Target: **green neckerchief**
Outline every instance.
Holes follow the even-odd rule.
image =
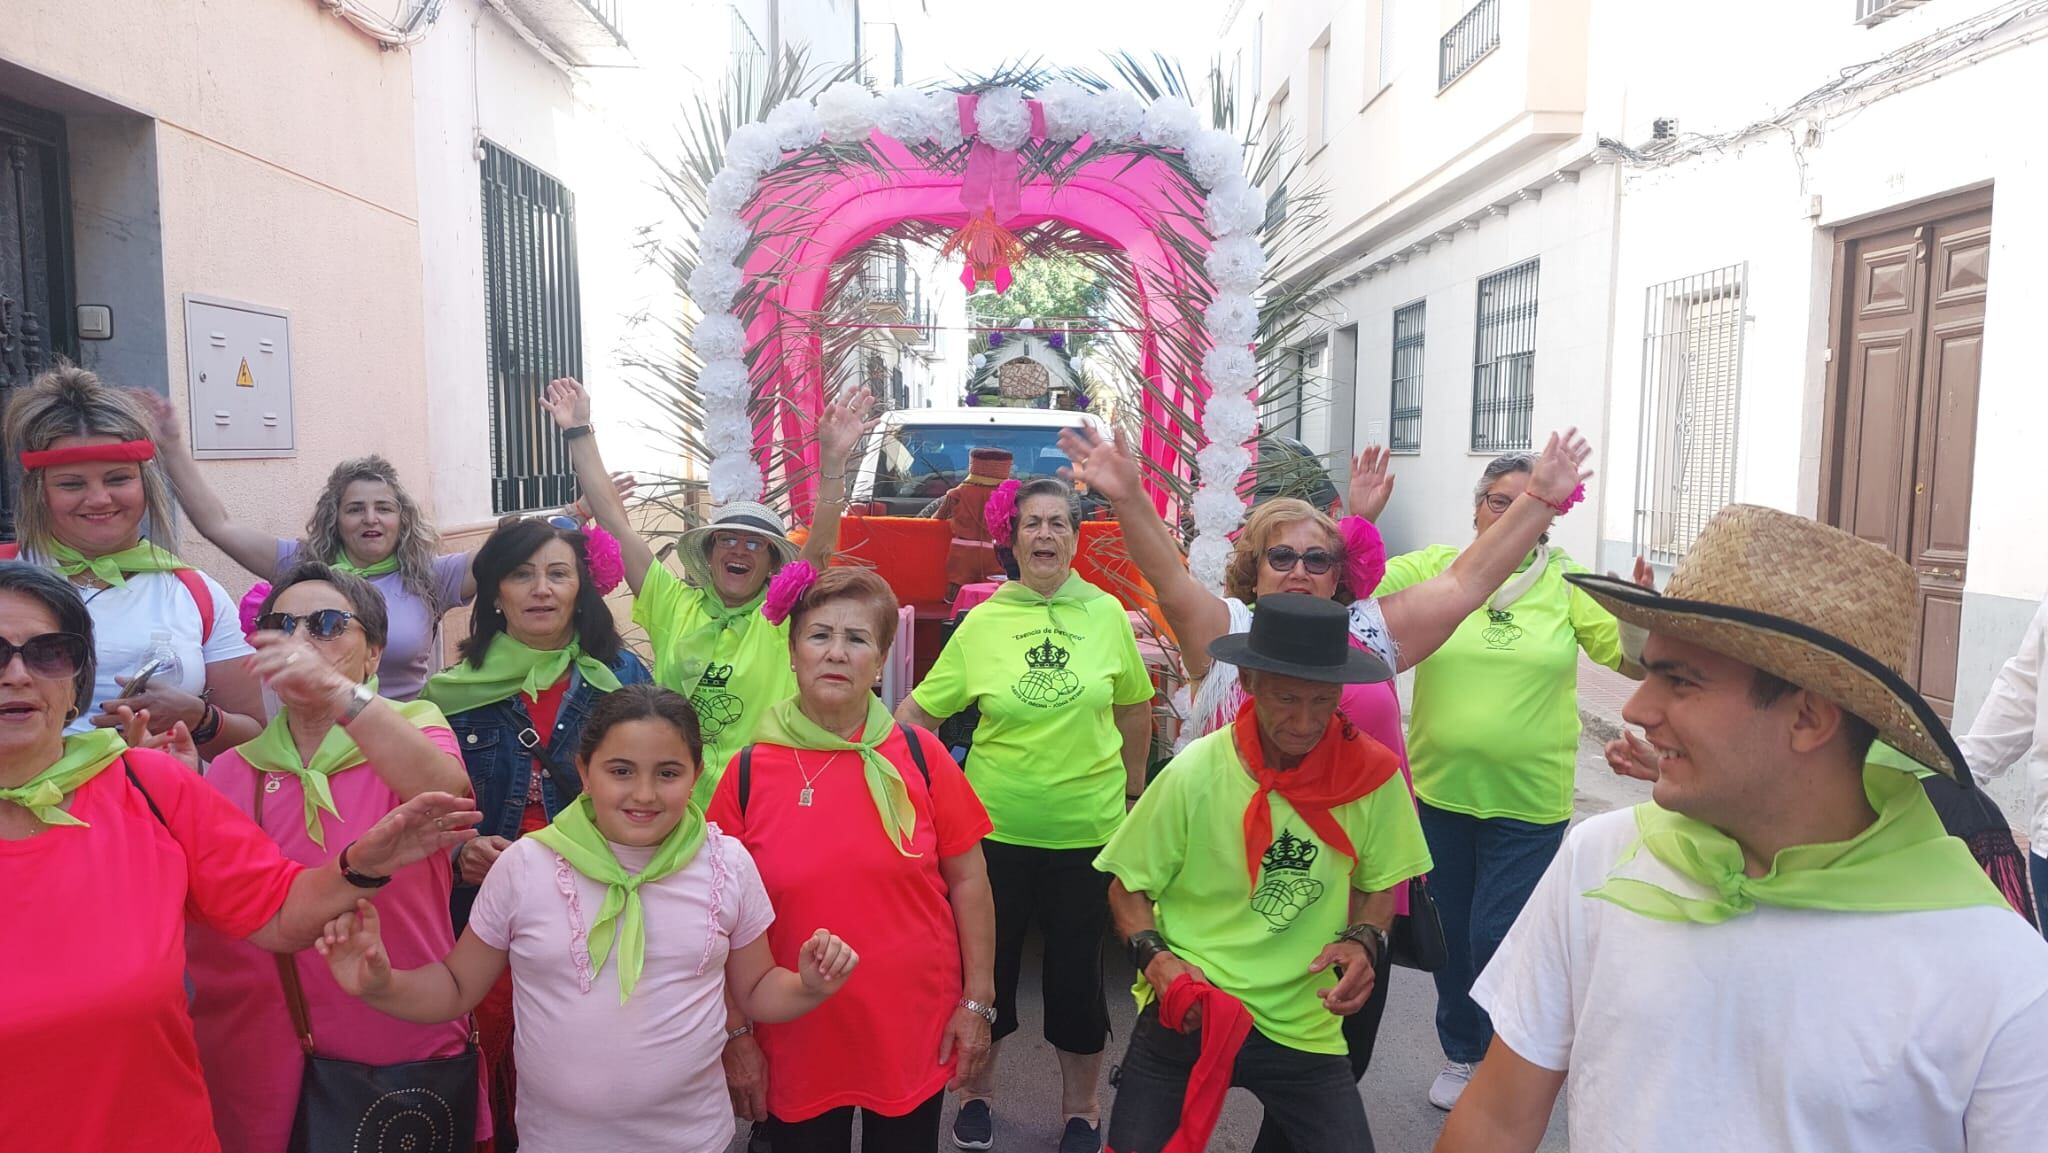
[[[883,703],[870,693],[868,713],[860,742],[848,741],[820,727],[800,709],[794,697],[770,707],[758,721],[753,736],[756,742],[785,746],[795,750],[860,751],[867,787],[884,831],[901,856],[918,857],[909,848],[915,828],[915,812],[900,770],[877,751],[895,730],[895,723]]]
[[[300,780],[304,801],[304,821],[309,838],[324,849],[324,837],[319,812],[323,810],[340,818],[327,778],[364,763],[366,758],[349,732],[340,724],[331,725],[314,754],[310,764],[303,763],[288,725],[289,706],[283,707],[258,736],[234,749],[258,772],[288,774]],[[449,726],[440,708],[423,700],[387,702],[420,729]],[[367,684],[375,692],[378,679],[373,676]]]
[[[51,541],[48,552],[58,571],[67,576],[76,576],[88,571],[103,584],[116,587],[125,586],[127,575],[154,572],[168,572],[192,567],[168,550],[144,540],[129,548],[91,558],[60,542]]]
[[[637,874],[628,874],[595,823],[592,802],[587,792],[561,811],[548,826],[526,835],[551,848],[581,874],[606,886],[605,896],[588,932],[588,950],[593,974],[601,970],[616,938],[619,954],[620,1003],[624,1005],[637,983],[645,960],[645,928],[639,888],[674,874],[690,864],[706,835],[704,811],[692,800],[679,823],[658,846],[650,862]]]
[[[0,799],[25,807],[43,825],[88,827],[87,823],[72,816],[61,808],[63,799],[119,759],[127,747],[118,729],[109,727],[64,737],[62,753],[56,762],[21,786],[0,789]]]
[[[709,619],[676,643],[681,652],[680,693],[685,696],[693,695],[704,673],[714,661],[715,646],[720,635],[728,629],[738,628],[743,631],[749,627],[765,601],[766,587],[740,606],[726,606],[715,591],[707,586],[704,590],[704,605]]]
[[[1744,874],[1742,850],[1732,838],[1708,825],[1646,803],[1635,806],[1638,839],[1615,868],[1626,865],[1642,847],[1667,866],[1713,891],[1713,896],[1688,898],[1643,880],[1614,876],[1586,894],[1656,920],[1716,924],[1752,910],[1756,905],[1855,912],[1903,912],[1983,906],[2010,907],[1961,841],[1948,835],[1915,777],[1880,764],[1864,766],[1864,788],[1878,819],[1847,841],[1790,847],[1778,852],[1767,875],[1753,878]]]
[[[608,693],[621,688],[615,673],[601,661],[584,653],[578,640],[573,639],[565,648],[554,650],[535,650],[502,631],[493,639],[480,669],[464,660],[428,679],[419,697],[434,703],[451,716],[522,693],[534,700],[564,677],[572,662],[594,689]]]
[[[399,559],[395,552],[383,560],[364,566],[358,566],[349,558],[345,551],[340,551],[330,566],[334,569],[361,577],[367,580],[399,571]]]
[[[1053,619],[1055,624],[1059,624],[1057,611],[1061,608],[1080,608],[1107,594],[1070,571],[1068,578],[1051,597],[1041,596],[1021,580],[1003,581],[989,599],[1019,606],[1042,605]]]

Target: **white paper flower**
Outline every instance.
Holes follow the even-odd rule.
[[[1203,377],[1214,393],[1245,396],[1256,384],[1256,357],[1244,344],[1212,346],[1204,355],[1202,365]]]
[[[748,370],[737,352],[728,356],[709,360],[697,373],[697,386],[706,401],[707,412],[729,406],[742,409],[749,392]]]
[[[927,93],[912,87],[895,87],[882,94],[876,128],[884,135],[906,143],[922,143],[929,137],[932,121],[931,106]]]
[[[759,468],[746,452],[742,451],[737,454],[713,458],[708,471],[708,490],[713,503],[720,506],[739,501],[758,501],[764,491],[764,481]]]
[[[1204,477],[1204,482],[1191,501],[1192,516],[1197,527],[1204,535],[1226,533],[1242,521],[1245,506],[1234,490],[1234,477],[1228,482],[1213,482]]]
[[[934,145],[947,150],[958,149],[964,142],[966,133],[961,121],[958,93],[948,90],[941,90],[927,94],[927,139]]]
[[[1133,93],[1123,89],[1111,89],[1095,93],[1090,103],[1089,134],[1099,142],[1118,143],[1128,141],[1137,135],[1144,119],[1144,110]]]
[[[785,152],[798,151],[815,146],[821,141],[825,129],[816,108],[805,98],[790,98],[777,105],[766,118],[765,125],[775,133],[778,146]]]
[[[1209,129],[1196,133],[1183,147],[1184,154],[1198,183],[1205,189],[1212,189],[1225,182],[1232,175],[1243,176],[1243,146],[1234,135],[1222,129]]]
[[[688,278],[688,290],[691,300],[705,313],[729,311],[742,285],[742,272],[731,263],[699,263]]]
[[[981,94],[975,109],[976,134],[979,140],[1000,151],[1014,151],[1023,147],[1030,137],[1031,116],[1024,92],[1015,86],[1003,86]]]
[[[1256,235],[1240,233],[1221,238],[1214,242],[1205,260],[1205,267],[1212,285],[1218,292],[1249,293],[1257,287],[1267,264],[1264,250]]]
[[[1257,306],[1249,295],[1243,293],[1227,292],[1216,294],[1205,314],[1206,324],[1216,345],[1242,345],[1251,342],[1257,332],[1259,320]]]
[[[751,227],[740,217],[732,213],[714,212],[707,216],[698,234],[699,261],[731,263],[737,260],[751,237]]]
[[[719,312],[705,315],[697,324],[691,334],[691,347],[707,362],[706,369],[717,363],[735,361],[745,355],[745,334],[743,326],[737,317],[729,313]]]
[[[1201,127],[1195,110],[1187,100],[1169,94],[1156,100],[1145,110],[1140,134],[1146,142],[1159,147],[1180,149],[1185,147]]]
[[[1233,545],[1224,534],[1219,533],[1214,535],[1202,535],[1193,541],[1189,550],[1189,567],[1191,575],[1206,588],[1213,592],[1221,592]],[[1193,731],[1191,724],[1186,730]]]
[[[1071,141],[1088,132],[1092,93],[1087,89],[1069,80],[1061,79],[1052,82],[1038,91],[1037,96],[1044,109],[1048,139],[1059,142]]]
[[[1251,453],[1240,443],[1219,443],[1210,443],[1196,453],[1196,464],[1200,480],[1206,485],[1233,489],[1238,477],[1251,465]]]
[[[745,416],[743,407],[735,406],[739,411],[707,412],[704,425],[705,445],[716,455],[750,452],[753,446],[752,428]]]
[[[1203,426],[1212,444],[1241,444],[1254,434],[1257,424],[1256,408],[1248,397],[1212,395],[1205,404]]]
[[[726,167],[757,178],[767,173],[780,164],[782,153],[775,130],[764,123],[748,123],[736,128],[726,142],[724,155]]]
[[[880,109],[880,100],[868,89],[856,81],[844,80],[827,87],[816,99],[817,110],[825,131],[832,140],[840,142],[856,142],[864,140],[873,132]]]
[[[757,186],[757,178],[731,168],[726,168],[717,173],[708,183],[706,189],[707,202],[712,212],[738,215],[753,196]]]
[[[1243,234],[1256,234],[1266,217],[1266,203],[1264,195],[1241,176],[1234,179],[1226,179],[1210,191],[1206,205],[1206,217],[1211,233],[1218,238]]]

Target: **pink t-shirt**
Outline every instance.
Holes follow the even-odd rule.
[[[761,879],[745,847],[713,828],[691,862],[679,872],[640,888],[645,923],[645,962],[631,999],[620,1004],[616,949],[600,971],[591,970],[586,933],[604,898],[605,886],[582,875],[539,841],[527,837],[513,842],[495,862],[479,892],[467,928],[485,944],[508,952],[514,995],[517,1126],[522,1153],[587,1153],[592,1150],[674,1150],[678,1153],[723,1153],[736,1130],[721,1063],[724,1041],[724,966],[729,954],[761,937],[775,917]],[[655,850],[612,845],[613,851],[629,873],[645,866]]]
[[[124,755],[148,795],[135,789],[118,761],[77,789],[68,811],[90,827],[54,826],[22,840],[0,840],[0,989],[8,990],[0,1011],[0,1150],[75,1153],[144,1149],[168,1153],[211,1153],[218,1148],[186,1006],[184,928],[187,917],[237,939],[254,932],[276,916],[300,868],[280,856],[275,845],[186,767],[161,753],[137,750]]]
[[[273,955],[196,923],[187,932],[188,975],[192,988],[191,1011],[223,1153],[278,1153],[287,1145],[299,1094],[304,1064]],[[328,778],[338,815],[321,812],[324,848],[306,834],[301,783],[289,774],[259,773],[235,750],[212,760],[204,779],[237,809],[254,818],[260,789],[262,828],[289,859],[310,866],[325,864],[402,802],[367,762]],[[309,948],[294,957],[319,1056],[385,1066],[462,1053],[469,1029],[465,1019],[429,1025],[404,1022],[379,1012],[338,988],[324,959]],[[448,856],[439,854],[401,870],[374,895],[385,945],[396,968],[412,968],[445,957],[454,945],[448,910],[452,879]],[[422,730],[439,747],[458,757],[454,736],[444,727]],[[479,1085],[478,1139],[490,1136],[490,1117]]]

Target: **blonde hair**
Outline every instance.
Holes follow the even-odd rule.
[[[1276,498],[1260,504],[1252,510],[1237,538],[1225,571],[1225,592],[1227,596],[1249,603],[1255,599],[1259,565],[1268,546],[1273,538],[1296,524],[1312,523],[1327,537],[1329,550],[1338,556],[1338,587],[1334,599],[1347,604],[1353,597],[1345,586],[1342,563],[1343,543],[1341,532],[1333,519],[1307,502],[1296,498]]]
[[[331,565],[345,557],[339,526],[339,508],[349,486],[357,481],[380,482],[390,487],[399,509],[400,525],[395,552],[403,585],[428,605],[434,616],[452,606],[442,605],[432,572],[440,541],[437,529],[420,506],[400,482],[396,468],[384,457],[373,455],[341,461],[332,470],[306,526],[300,554]]]
[[[125,441],[153,441],[153,422],[129,389],[108,387],[93,373],[61,359],[10,398],[4,415],[6,451],[17,459],[24,453],[46,450],[65,437],[108,436]],[[48,511],[44,469],[24,469],[16,512],[16,536],[27,551],[47,556],[55,539]],[[161,548],[174,548],[178,536],[173,488],[159,461],[152,459],[138,463],[149,537]]]

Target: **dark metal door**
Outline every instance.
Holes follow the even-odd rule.
[[[76,357],[72,319],[72,277],[67,183],[62,119],[55,115],[0,99],[0,403],[59,356]],[[9,460],[0,490],[0,536],[13,537],[16,466]]]

